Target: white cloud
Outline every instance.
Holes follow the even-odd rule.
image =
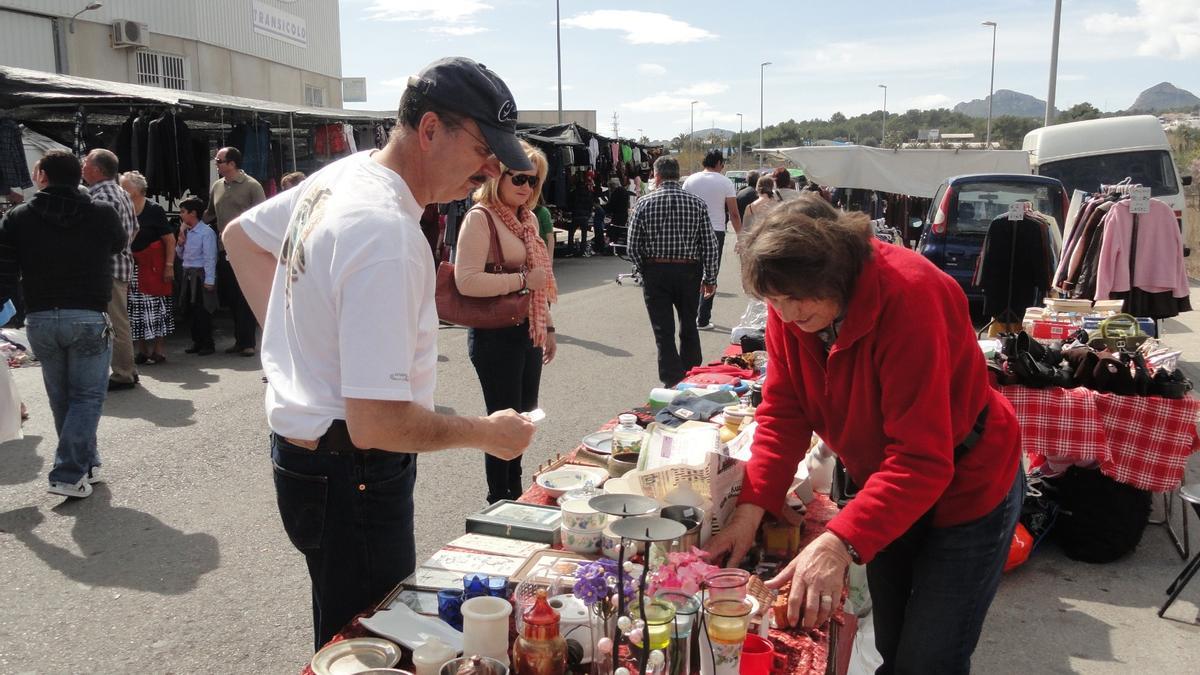
[[[1099,36],[1129,35],[1136,46],[1136,54],[1142,56],[1166,58],[1178,60],[1200,57],[1200,4],[1175,0],[1138,0],[1136,10],[1124,15],[1105,13],[1089,17],[1083,22],[1086,32]]]
[[[943,94],[932,94],[928,95],[913,97],[909,102],[908,107],[922,109],[934,109],[948,107],[953,100],[950,96]]]
[[[729,88],[726,84],[714,82],[700,82],[672,91],[654,95],[637,100],[621,104],[619,108],[631,111],[644,112],[660,112],[684,110],[691,110],[692,101],[705,96],[711,96],[725,92]],[[697,101],[697,114],[708,109],[708,104],[703,101]]]
[[[425,29],[426,32],[457,37],[474,35],[488,31],[489,29],[480,26],[467,24],[461,25],[450,25],[435,25]]]
[[[384,80],[379,83],[380,87],[395,89],[401,89],[406,87],[408,79],[406,76],[401,78],[395,78]]]
[[[644,63],[637,66],[637,70],[640,74],[650,76],[661,76],[667,74],[667,69],[662,65],[651,63]]]
[[[491,9],[491,5],[475,0],[372,0],[366,10],[369,18],[375,20],[439,22],[455,22],[467,19],[480,12]]]
[[[558,90],[558,85],[554,84],[546,87],[545,90],[556,93]],[[575,89],[574,85],[567,84],[562,85],[562,91],[570,91]]]
[[[698,97],[703,96],[710,96],[724,92],[729,88],[727,84],[712,82],[702,82],[680,89],[675,93],[686,96]]]
[[[677,44],[694,42],[717,37],[712,33],[661,13],[630,10],[598,10],[563,19],[561,23],[566,26],[592,30],[612,30],[624,32],[626,41],[635,44]]]

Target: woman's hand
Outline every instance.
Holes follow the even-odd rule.
[[[729,567],[736,567],[746,556],[753,545],[758,528],[765,511],[762,507],[749,503],[739,505],[728,523],[705,547],[713,564],[719,564],[728,553],[728,560],[725,564]]]
[[[163,278],[164,282],[168,283],[172,283],[175,278],[174,266],[172,264],[171,266],[165,267],[163,273]]]
[[[774,578],[766,583],[769,588],[780,589],[790,580],[791,584],[787,608],[787,625],[794,626],[798,624],[805,628],[813,628],[828,621],[840,600],[847,570],[852,560],[845,546],[837,536],[826,531],[807,546]]]
[[[546,270],[540,267],[536,267],[529,270],[526,274],[526,289],[533,291],[539,291],[545,289],[548,282],[548,278]]]
[[[543,364],[545,365],[551,363],[555,357],[557,352],[556,333],[548,331],[543,349]]]

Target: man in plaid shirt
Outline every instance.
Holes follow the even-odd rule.
[[[128,237],[123,250],[113,256],[113,277],[112,298],[107,310],[113,329],[113,341],[111,367],[112,371],[108,387],[109,391],[135,388],[138,377],[134,362],[134,355],[128,316],[127,291],[133,267],[130,245],[137,233],[139,226],[129,194],[116,182],[119,171],[118,157],[113,153],[103,149],[96,149],[87,154],[82,164],[82,175],[93,201],[109,204],[115,208]]]
[[[706,298],[715,295],[719,250],[705,201],[681,189],[678,161],[669,157],[661,157],[654,163],[656,190],[637,201],[630,223],[628,251],[643,280],[643,295],[657,345],[659,377],[664,386],[671,387],[678,383],[690,369],[703,363],[697,321],[701,292]],[[676,312],[680,322],[678,348],[674,338]]]

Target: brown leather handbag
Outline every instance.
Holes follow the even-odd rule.
[[[527,289],[499,296],[477,297],[463,295],[457,287],[454,276],[454,265],[449,262],[440,262],[437,272],[435,296],[438,315],[442,321],[470,328],[491,329],[518,326],[528,320],[531,295]],[[475,207],[485,215],[490,229],[491,237],[487,269],[489,273],[500,274],[521,272],[521,268],[507,269],[494,218],[485,208]]]

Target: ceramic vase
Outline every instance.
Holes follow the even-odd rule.
[[[463,624],[463,654],[468,655],[478,655],[493,658],[507,665],[510,663],[509,654],[509,617],[512,612],[512,606],[507,600],[488,596],[479,596],[465,601],[462,606]]]

